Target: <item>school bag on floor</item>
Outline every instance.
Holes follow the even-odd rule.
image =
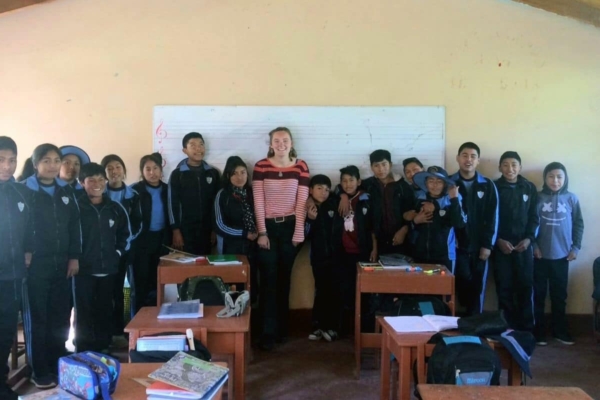
[[[221,277],[217,276],[196,276],[185,279],[185,280],[182,284],[178,286],[179,301],[185,301],[199,299],[204,306],[225,306],[225,293],[229,292],[229,287],[224,283]]]
[[[115,392],[120,372],[120,364],[118,360],[107,355],[89,351],[74,354],[60,358],[58,363],[59,373],[59,387],[82,399],[89,400],[111,400],[111,394]]]
[[[498,355],[485,340],[475,336],[449,336],[438,333],[432,337],[428,343],[436,344],[427,363],[427,384],[442,384],[461,385],[482,386],[499,385],[499,379],[501,371],[501,363]]]

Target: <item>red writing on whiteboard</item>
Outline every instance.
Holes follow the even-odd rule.
[[[162,119],[156,129],[155,134],[156,138],[158,138],[158,144],[162,144],[162,140],[167,138],[168,134],[166,130],[163,127],[164,124]]]

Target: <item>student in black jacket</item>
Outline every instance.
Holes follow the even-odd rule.
[[[202,135],[196,132],[192,132],[185,135],[182,141],[183,151],[188,157],[180,162],[178,166],[172,171],[168,184],[169,190],[169,210],[170,224],[173,231],[173,247],[192,254],[201,255],[210,254],[211,250],[213,213],[214,209],[213,205],[216,194],[219,189],[219,172],[214,168],[204,161],[205,145]]]
[[[74,281],[75,291],[76,325],[76,347],[78,352],[90,350],[102,352],[107,352],[112,338],[112,304],[115,276],[118,271],[119,260],[129,246],[130,230],[126,212],[122,205],[111,200],[104,192],[107,181],[105,170],[97,163],[88,163],[81,168],[79,179],[86,193],[79,197],[83,250],[80,262],[80,270]]]
[[[499,169],[502,175],[495,183],[499,194],[499,213],[498,236],[494,250],[494,262],[495,278],[499,304],[499,308],[503,310],[510,327],[514,329],[532,331],[534,327],[533,296],[533,244],[539,224],[539,216],[537,212],[537,189],[533,184],[519,174],[521,170],[521,159],[518,153],[513,151],[507,151],[500,158]]]
[[[108,180],[106,187],[106,192],[112,200],[121,204],[126,211],[128,216],[131,230],[131,241],[130,246],[120,259],[118,272],[115,276],[115,289],[113,292],[113,319],[114,323],[113,340],[113,345],[121,345],[125,347],[129,344],[123,336],[124,324],[124,294],[123,290],[125,277],[127,275],[130,282],[133,280],[131,274],[128,273],[133,257],[133,252],[135,241],[141,230],[142,226],[142,221],[139,194],[133,189],[125,184],[127,170],[123,160],[117,155],[111,154],[104,157],[100,164],[105,169]],[[131,308],[128,312],[133,312]]]
[[[32,192],[23,185],[16,183],[13,177],[17,163],[17,145],[10,137],[0,136],[0,215],[2,215],[2,224],[0,224],[0,398],[7,400],[17,400],[18,396],[6,382],[9,370],[6,364],[17,329],[18,312],[20,308],[22,283],[29,265],[33,248],[32,238],[33,232],[33,220],[30,207]]]
[[[25,287],[24,300],[24,323],[26,343],[29,364],[33,371],[32,381],[39,389],[46,389],[56,386],[56,378],[52,374],[57,374],[58,358],[65,354],[65,342],[68,338],[71,310],[70,303],[72,288],[70,277],[78,273],[81,250],[81,236],[79,212],[72,188],[65,182],[57,178],[61,165],[61,154],[59,149],[51,144],[42,144],[33,151],[32,160],[37,173],[24,181],[25,185],[34,192],[31,205],[34,222],[34,251]]]
[[[219,254],[241,254],[246,255],[250,263],[251,283],[251,297],[253,302],[257,300],[258,288],[258,271],[255,264],[256,250],[256,240],[258,236],[254,212],[254,204],[252,188],[249,183],[247,167],[243,160],[237,156],[232,156],[227,159],[222,178],[222,189],[217,193],[214,203],[214,213],[215,217],[214,228],[217,235],[217,249]]]
[[[335,292],[337,288],[334,284],[334,272],[335,264],[338,260],[334,256],[333,228],[338,206],[337,198],[330,196],[331,181],[326,175],[315,175],[309,181],[309,193],[314,203],[307,208],[306,230],[305,237],[311,240],[310,259],[315,285],[315,291],[312,315],[312,333],[308,335],[308,340],[319,340],[324,337],[328,342],[337,339],[339,327],[336,322],[337,316],[336,296]]]
[[[478,173],[476,169],[480,160],[480,149],[475,143],[467,142],[460,146],[456,159],[459,165],[459,171],[450,177],[456,182],[463,201],[463,209],[467,215],[467,223],[465,228],[457,230],[458,247],[456,264],[453,272],[456,278],[456,290],[460,305],[464,306],[468,315],[481,313],[483,309],[488,268],[488,259],[496,239],[498,206],[498,197],[495,185],[491,180]]]
[[[132,189],[139,193],[142,219],[142,230],[134,244],[133,257],[134,280],[136,303],[135,308],[136,312],[144,306],[156,306],[157,274],[157,269],[161,256],[168,254],[168,249],[162,245],[171,245],[171,232],[169,224],[167,205],[167,197],[168,187],[163,181],[162,157],[158,152],[142,157],[140,161],[140,172],[143,180],[132,185]]]

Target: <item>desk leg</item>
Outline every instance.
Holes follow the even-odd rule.
[[[159,279],[161,278],[158,278],[157,287],[157,305],[159,308],[162,304],[164,296],[165,286],[163,283],[162,285]]]
[[[398,374],[399,388],[399,396],[401,400],[407,399],[406,400],[410,399],[410,381],[411,383],[410,374],[411,370],[410,366],[411,358],[411,346],[403,346],[400,350],[400,359],[398,360],[399,368]]]
[[[391,354],[388,345],[388,333],[384,330],[381,336],[381,359],[380,363],[381,367],[380,380],[380,386],[381,390],[380,397],[381,400],[389,400],[390,396],[390,377],[391,361],[390,363]]]
[[[356,285],[355,302],[355,333],[354,331],[355,339],[355,360],[356,364],[355,371],[355,378],[360,380],[362,342],[361,344],[361,275],[358,273]]]
[[[510,363],[507,373],[508,371],[508,382],[507,382],[509,386],[520,386],[522,383],[522,371],[520,367],[516,361],[514,360],[512,356],[510,358]]]
[[[246,352],[245,343],[245,333],[235,333],[235,344],[234,367],[233,365],[234,373],[234,394],[233,398],[237,400],[243,400],[245,397],[245,373],[246,363],[245,356]]]
[[[139,337],[139,331],[135,330],[136,331],[129,332],[129,350],[132,350],[136,348],[137,340]],[[128,362],[131,362],[130,358],[128,358]]]

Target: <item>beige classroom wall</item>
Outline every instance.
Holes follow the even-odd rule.
[[[599,253],[597,245],[600,238],[598,199],[600,195],[600,29],[506,0],[329,0],[128,0],[51,0],[44,3],[0,15],[0,134],[13,136],[19,142],[21,162],[41,142],[81,145],[97,161],[112,151],[121,155],[130,169],[129,182],[137,180],[136,165],[140,157],[152,150],[152,106],[157,105],[445,105],[447,116],[447,169],[454,171],[456,148],[464,141],[475,141],[482,147],[482,171],[495,179],[499,155],[506,150],[518,150],[523,158],[523,174],[539,185],[544,164],[559,159],[569,168],[571,190],[580,196],[586,225],[580,258],[571,264],[568,312],[587,313],[591,312],[592,262]],[[307,255],[303,253],[293,272],[292,308],[311,308],[313,282]],[[495,299],[488,299],[487,307],[494,307]]]

